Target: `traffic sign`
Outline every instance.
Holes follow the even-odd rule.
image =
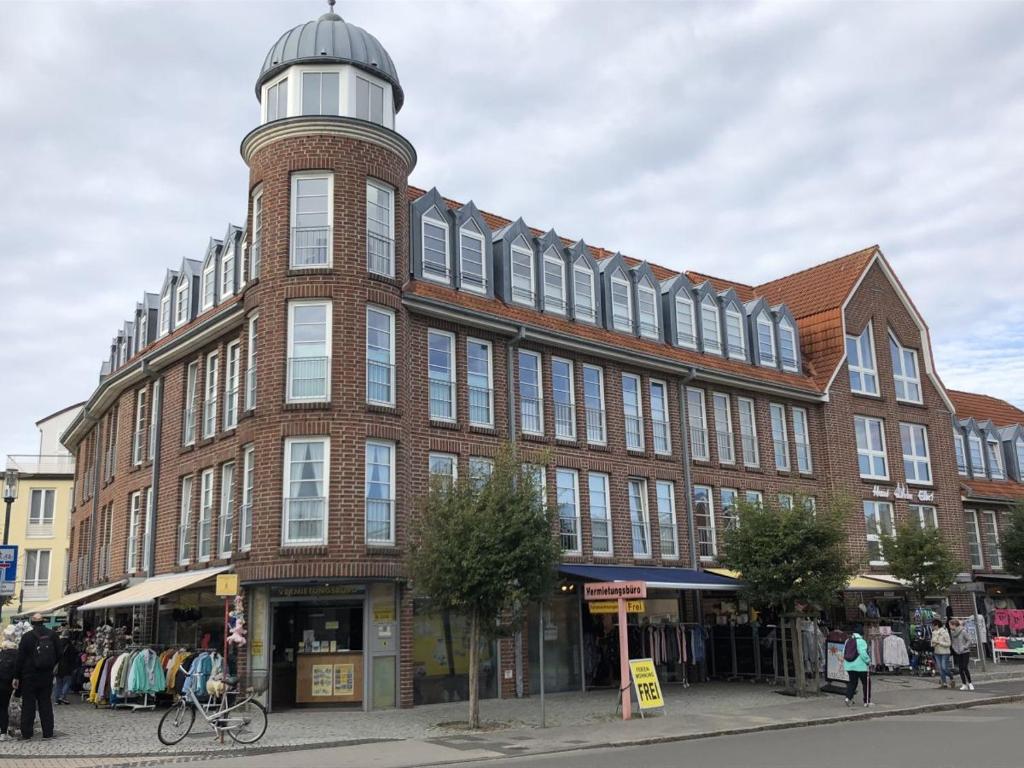
[[[15,585],[17,572],[18,550],[18,545],[4,545],[0,547],[0,596],[9,596],[15,594]]]

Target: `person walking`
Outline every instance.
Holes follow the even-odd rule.
[[[845,700],[847,707],[852,706],[858,683],[860,683],[863,691],[863,700],[865,708],[871,706],[869,666],[871,661],[867,643],[861,634],[862,628],[858,625],[847,640],[844,649],[844,668],[848,676]]]
[[[79,650],[71,639],[71,635],[66,631],[61,635],[62,647],[61,654],[57,664],[56,679],[54,689],[54,703],[59,704],[70,705],[72,701],[68,698],[75,672],[81,665],[81,656]]]
[[[945,628],[939,619],[933,619],[932,624],[932,635],[931,642],[937,670],[940,676],[940,688],[948,687],[953,689],[953,683],[951,661],[951,639],[949,630]]]
[[[965,629],[958,619],[951,619],[949,629],[951,641],[951,648],[961,682],[960,691],[975,690],[969,669],[971,644]]]
[[[55,668],[60,657],[61,643],[55,632],[46,627],[42,614],[36,613],[31,618],[32,630],[24,634],[20,643],[16,662],[14,685],[22,694],[21,740],[32,739],[37,707],[45,740],[54,736],[54,719],[52,693]]]
[[[9,705],[14,690],[13,683],[18,653],[18,646],[13,639],[13,632],[5,631],[2,644],[0,648],[0,741],[5,741],[9,738],[8,734],[9,722]]]

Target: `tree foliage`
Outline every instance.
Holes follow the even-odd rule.
[[[893,576],[908,583],[920,600],[927,596],[944,593],[953,582],[960,569],[960,564],[949,548],[937,528],[924,528],[915,520],[908,520],[898,526],[894,536],[882,536],[881,542],[884,555]]]
[[[1001,546],[1005,569],[1015,575],[1024,576],[1024,503],[1019,502],[1011,508],[1000,532]]]
[[[836,599],[836,593],[844,588],[857,567],[845,551],[846,537],[843,521],[852,506],[845,500],[837,500],[828,507],[813,511],[799,499],[791,508],[780,508],[772,504],[759,505],[744,503],[738,505],[739,525],[725,531],[721,561],[725,566],[739,572],[743,579],[745,596],[753,605],[762,609],[773,608],[785,613],[794,611],[799,604],[828,604]]]
[[[549,595],[554,587],[560,555],[559,541],[555,533],[556,510],[543,504],[543,491],[513,449],[506,447],[496,459],[493,472],[482,484],[466,477],[455,484],[434,482],[412,536],[408,566],[416,592],[429,597],[433,608],[461,613],[470,620],[469,686],[470,727],[479,727],[477,655],[481,636],[493,636],[502,633],[503,621],[520,622],[528,605]]]

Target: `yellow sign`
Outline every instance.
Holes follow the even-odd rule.
[[[395,622],[395,611],[393,601],[374,603],[373,608],[373,622],[378,624],[387,623]]]
[[[587,603],[587,605],[591,614],[613,614],[617,613],[617,601],[595,601]],[[626,609],[627,613],[644,613],[646,609],[644,600],[626,600]]]
[[[328,697],[333,695],[333,686],[334,678],[332,665],[326,664],[317,664],[312,665],[311,676],[311,695],[315,697]]]
[[[629,661],[631,674],[639,705],[641,710],[660,708],[664,706],[662,694],[653,659],[638,659]]]
[[[353,696],[355,692],[354,683],[354,664],[335,664],[333,668],[334,670],[334,679],[333,696]]]
[[[239,582],[239,578],[237,574],[221,574],[216,577],[216,596],[221,597],[229,597],[238,595]]]

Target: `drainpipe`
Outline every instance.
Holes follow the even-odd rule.
[[[520,325],[514,337],[506,342],[506,369],[508,429],[510,443],[515,444],[517,432],[516,427],[515,404],[514,369],[513,355],[519,344],[525,337],[525,327]],[[516,698],[522,698],[524,694],[524,684],[522,658],[523,652],[522,630],[514,632],[514,642],[515,682]]]
[[[699,564],[696,540],[691,460],[690,453],[690,437],[688,420],[686,387],[695,377],[695,367],[691,367],[680,385],[680,409],[682,428],[682,455],[685,507],[687,519],[688,545],[691,568],[697,570]],[[695,594],[695,610],[697,623],[701,620],[702,593],[699,589]]]
[[[88,586],[93,586],[93,555],[95,551],[96,535],[96,524],[98,519],[99,499],[99,481],[100,451],[101,447],[100,438],[99,420],[88,416],[95,427],[93,441],[94,445],[93,460],[91,469],[90,490],[92,497],[92,509],[89,528],[88,558],[89,566],[85,581]]]
[[[147,557],[148,567],[146,573],[146,577],[152,577],[155,572],[156,540],[155,532],[156,526],[156,516],[158,504],[158,488],[160,477],[160,461],[163,395],[162,389],[162,378],[153,379],[153,385],[151,409],[151,430],[155,431],[156,437],[155,441],[150,437],[150,442],[154,447],[153,454],[151,458],[151,477],[152,501],[149,507],[147,518]]]

